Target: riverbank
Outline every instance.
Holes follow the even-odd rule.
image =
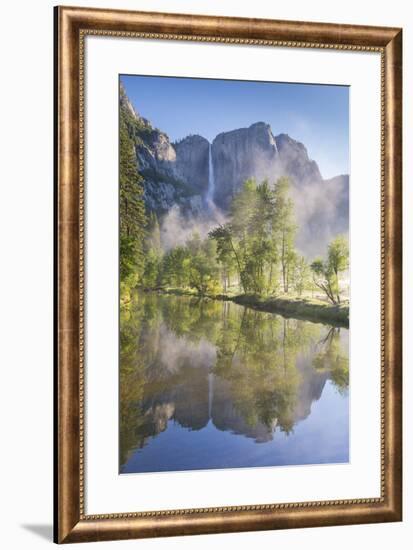
[[[349,305],[332,305],[318,300],[310,299],[295,299],[279,297],[277,298],[270,298],[246,295],[239,295],[231,299],[236,303],[262,311],[266,311],[283,315],[285,317],[290,317],[317,322],[320,322],[342,326],[348,328],[349,324]]]
[[[349,304],[333,305],[319,300],[307,298],[267,297],[263,297],[255,295],[236,295],[220,294],[218,295],[205,295],[204,297],[210,299],[228,301],[232,301],[240,305],[258,310],[279,314],[285,317],[324,323],[348,328],[349,324]],[[196,290],[174,288],[158,289],[152,290],[160,293],[177,295],[182,296],[199,296]]]

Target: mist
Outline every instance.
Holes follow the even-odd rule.
[[[203,239],[207,238],[209,231],[218,225],[226,223],[227,219],[224,213],[217,207],[213,204],[207,204],[204,213],[198,216],[191,213],[184,214],[178,205],[174,205],[162,219],[160,223],[161,245],[165,252],[177,246],[183,246],[196,233]]]
[[[291,194],[294,201],[295,215],[299,228],[296,243],[298,250],[309,260],[317,256],[325,256],[329,242],[339,234],[349,234],[349,189],[348,176],[339,176],[330,180],[326,180],[308,185],[305,189],[293,187]]]

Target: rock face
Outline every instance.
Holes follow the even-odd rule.
[[[268,173],[274,164],[278,155],[277,146],[268,124],[259,122],[249,127],[219,134],[214,140],[212,146],[212,159],[214,167],[215,185],[215,192],[214,199],[217,205],[226,211],[231,201],[246,179],[254,177],[258,180],[262,179],[263,172]]]
[[[323,180],[316,162],[310,159],[305,146],[286,134],[273,135],[270,125],[264,122],[257,122],[249,127],[222,133],[216,136],[211,145],[203,136],[191,135],[174,144],[165,132],[153,127],[149,121],[140,116],[129,100],[125,92],[121,88],[120,102],[121,116],[125,117],[135,144],[138,170],[144,181],[144,196],[147,209],[155,212],[162,217],[178,208],[181,216],[206,220],[213,209],[211,205],[225,216],[233,198],[248,178],[254,178],[258,183],[266,179],[272,184],[281,176],[288,176],[292,183],[292,194],[295,204],[296,215],[300,222],[300,229],[297,239],[298,248],[308,256],[323,254],[328,241],[335,235],[348,232],[349,175],[337,176],[329,180]]]
[[[193,135],[187,137],[179,142],[175,143],[174,146],[176,153],[176,162],[175,169],[178,176],[184,181],[189,182],[197,193],[203,194],[207,193],[208,185],[209,153],[209,142],[204,138],[198,135]]]
[[[219,134],[213,141],[212,150],[215,178],[215,201],[223,210],[227,209],[233,197],[239,190],[247,178],[255,178],[258,182],[268,178],[270,183],[275,181],[279,176],[287,176],[291,178],[294,186],[298,187],[322,181],[321,175],[316,163],[309,159],[307,151],[304,145],[294,140],[285,134],[274,136],[269,125],[263,122],[258,122],[249,127]]]
[[[132,118],[137,119],[139,118],[139,115],[130,101],[128,97],[122,84],[121,83],[120,90],[120,95],[119,99],[120,105],[120,113],[125,112],[129,114]]]
[[[249,127],[220,134],[214,140],[212,146],[212,157],[214,166],[215,186],[214,201],[224,212],[228,209],[233,197],[241,188],[246,179],[253,178],[258,182],[268,179],[270,185],[282,176],[288,176],[292,183],[292,195],[294,200],[296,215],[300,222],[300,228],[297,238],[298,248],[310,256],[323,254],[329,240],[335,235],[348,232],[349,196],[349,175],[337,176],[328,180],[323,180],[317,163],[310,159],[304,145],[285,134],[274,136],[269,125],[259,122]]]
[[[286,134],[281,134],[275,137],[279,155],[278,162],[279,165],[278,170],[281,175],[289,175],[297,186],[301,186],[321,181],[322,179],[317,163],[309,159],[307,151],[303,144],[293,139]]]
[[[156,129],[152,129],[142,140],[136,144],[136,152],[141,175],[144,177],[145,200],[148,208],[159,213],[165,213],[176,204],[180,205],[184,210],[192,210],[195,206],[199,207],[202,202],[201,196],[206,193],[208,185],[208,170],[209,142],[200,136],[190,136],[176,144],[172,144],[166,134]]]
[[[120,92],[120,114],[127,125],[129,133],[134,140],[137,162],[137,168],[144,181],[144,196],[147,209],[162,215],[177,205],[184,211],[196,213],[202,208],[202,195],[206,193],[208,185],[208,174],[209,142],[201,136],[190,136],[177,143],[171,143],[169,137],[165,132],[153,127],[147,119],[141,117],[128,98],[122,86]]]

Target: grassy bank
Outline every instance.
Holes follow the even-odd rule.
[[[276,297],[269,297],[243,294],[241,295],[219,294],[220,295],[206,295],[205,298],[220,300],[232,301],[238,304],[258,310],[279,314],[288,317],[345,327],[349,326],[349,304],[333,305],[319,300],[306,298]],[[170,288],[159,288],[154,291],[164,294],[171,294],[181,296],[199,296],[196,290],[192,289]]]
[[[349,326],[349,305],[334,305],[314,299],[299,299],[279,297],[278,298],[270,297],[263,297],[251,295],[240,295],[230,298],[236,303],[262,311],[266,311],[280,314],[286,317],[290,317],[317,322],[322,322],[347,327]]]

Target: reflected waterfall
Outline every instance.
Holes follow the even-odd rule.
[[[211,420],[212,410],[213,390],[214,375],[211,371],[208,375],[208,416],[209,420]]]

